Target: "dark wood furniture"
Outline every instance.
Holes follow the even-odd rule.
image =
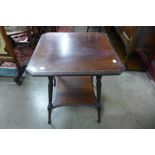
[[[132,45],[135,44],[136,39],[138,31],[138,27],[132,26],[133,27],[119,26],[117,27],[115,27],[117,32],[122,40],[125,46],[126,50],[126,54],[129,55],[132,51],[133,49],[131,48],[136,48]]]
[[[19,66],[19,63],[15,54],[13,50],[12,44],[11,43],[5,31],[4,27],[1,26],[0,29],[0,62],[3,63],[5,61],[11,62],[15,61],[16,65]]]
[[[126,50],[126,61],[127,61],[133,52],[139,52],[140,56],[141,56],[142,60],[144,63],[145,69],[147,69],[151,61],[155,54],[155,27],[153,26],[119,26],[115,28],[117,32],[121,38],[125,46]]]
[[[59,27],[57,26],[27,26],[27,31],[29,40],[32,48],[34,49],[36,46],[42,34],[46,33],[47,32],[56,32]]]
[[[142,63],[143,67],[143,71],[146,71],[155,82],[155,26],[121,26],[119,27],[115,27],[116,30],[118,34],[122,40],[125,46],[126,50],[126,55],[125,64],[127,67],[128,69],[128,63],[131,59],[134,53],[132,52],[136,52],[138,55]]]
[[[14,62],[16,65],[18,74],[16,78],[13,80],[17,83],[16,84],[20,85],[22,84],[22,80],[23,80],[22,76],[25,70],[26,66],[21,66],[18,59],[16,54],[15,54],[13,46],[11,40],[7,34],[4,27],[0,26],[0,64],[2,64],[4,62]]]
[[[52,109],[58,107],[62,106],[75,105],[82,105],[91,106],[97,108],[98,114],[98,122],[100,122],[101,100],[101,77],[104,75],[118,75],[122,73],[125,69],[119,58],[110,43],[106,35],[100,33],[94,32],[86,33],[88,32],[83,32],[79,33],[47,33],[42,36],[36,48],[28,65],[27,70],[32,76],[42,77],[43,76],[48,77],[49,81],[48,88],[49,95],[48,114],[48,123],[51,123],[51,115]],[[97,96],[95,98],[93,87],[93,75],[96,79]],[[54,100],[52,98],[53,88],[56,84],[56,96]]]

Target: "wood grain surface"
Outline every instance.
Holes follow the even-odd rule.
[[[106,35],[96,32],[74,32],[72,33],[47,33],[42,36],[36,48],[27,68],[27,71],[34,76],[55,76],[76,75],[101,75],[120,74],[125,69],[119,58],[116,53],[109,41]]]

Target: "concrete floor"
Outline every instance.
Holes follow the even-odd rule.
[[[30,75],[26,75],[26,77],[22,86],[17,86],[11,79],[0,77],[0,128],[41,128],[70,128],[89,128],[106,128],[110,129],[123,128],[155,128],[155,89],[149,79],[145,73],[137,72],[125,72],[119,76],[106,76],[102,78],[102,104],[103,106],[101,124],[97,123],[97,113],[95,109],[87,107],[63,107],[54,109],[52,115],[52,124],[50,125],[47,124],[47,105],[48,101],[47,90],[47,78],[43,78],[31,77]]]

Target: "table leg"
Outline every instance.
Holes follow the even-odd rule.
[[[48,86],[48,92],[49,102],[47,110],[48,108],[48,124],[51,124],[51,115],[53,106],[52,103],[53,87],[53,81],[54,77],[53,76],[49,76],[51,77],[48,77],[49,81]]]
[[[54,87],[56,87],[56,78],[54,76],[53,83]]]
[[[98,118],[98,122],[102,121],[101,120],[101,117],[100,119],[101,115],[100,112],[101,114],[101,80],[102,76],[101,75],[97,75],[96,77],[96,81],[97,93],[97,106]]]

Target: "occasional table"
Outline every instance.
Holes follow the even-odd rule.
[[[98,122],[100,122],[101,104],[101,77],[104,75],[118,75],[122,73],[125,69],[124,65],[121,62],[115,51],[112,46],[107,36],[101,33],[93,32],[75,32],[71,33],[47,33],[42,35],[27,67],[27,71],[33,76],[40,77],[48,77],[49,82],[48,85],[48,94],[49,98],[48,109],[48,123],[51,124],[51,115],[52,109],[63,106],[74,106],[81,105],[94,107],[97,109],[98,117]],[[96,77],[96,96],[95,96],[93,88],[93,77]],[[52,99],[53,89],[54,85],[56,88],[56,95],[54,99]]]

